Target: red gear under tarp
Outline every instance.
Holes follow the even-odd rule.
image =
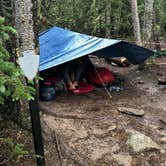
[[[46,82],[56,83],[60,81],[61,80],[57,77],[53,76],[54,77],[49,77],[45,79],[45,83]]]
[[[75,89],[70,90],[70,92],[75,93],[73,94],[78,94],[87,93],[92,91],[96,88],[92,85],[84,82],[79,82],[78,85],[79,86]]]
[[[87,72],[87,78],[88,82],[89,82],[96,85],[100,85],[104,83],[106,84],[109,83],[113,82],[115,79],[115,78],[112,72],[107,69],[108,68],[103,67],[99,67],[99,68],[94,69]]]

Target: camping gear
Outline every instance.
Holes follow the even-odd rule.
[[[96,88],[94,86],[88,83],[84,82],[78,82],[78,85],[76,89],[74,89],[70,90],[72,89],[68,90],[74,94],[78,94],[87,93],[92,91]]]
[[[42,86],[40,88],[40,99],[44,101],[49,101],[54,99],[55,97],[55,90],[53,84],[50,82],[44,82]]]
[[[130,64],[126,58],[122,57],[118,58],[105,58],[106,62],[112,65],[113,66],[124,67],[128,67]]]
[[[44,82],[51,82],[52,86],[53,85],[56,92],[61,92],[66,91],[66,86],[64,80],[59,78],[55,76],[53,76],[51,77],[45,78]]]
[[[115,78],[112,72],[107,69],[108,68],[102,67],[97,67],[99,68],[94,68],[87,72],[86,77],[87,81],[93,84],[98,85],[106,84],[111,83],[115,80]]]
[[[57,83],[61,80],[57,77],[54,76],[52,77],[45,78],[45,82],[51,82],[52,84]]]
[[[57,92],[62,92],[67,91],[66,85],[64,81],[65,80],[60,80],[59,82],[55,83],[54,87],[56,92],[59,93]]]
[[[115,57],[125,57],[131,63],[136,64],[140,64],[144,62],[148,57],[154,54],[154,52],[153,51],[140,46],[123,41],[119,40],[115,40],[109,39],[99,38],[92,36],[86,35],[60,28],[55,26],[47,30],[40,34],[39,39],[40,56],[40,60],[39,71],[42,71],[50,68],[64,63],[78,58],[86,55],[91,54],[104,58]]]
[[[116,86],[109,86],[109,91],[112,92],[119,92],[124,89],[120,88],[122,87]]]

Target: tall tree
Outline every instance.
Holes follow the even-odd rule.
[[[105,17],[105,22],[106,26],[105,31],[105,37],[110,38],[111,36],[111,1],[109,0],[107,0],[106,6]]]
[[[134,31],[134,35],[136,43],[136,44],[141,45],[142,45],[141,36],[140,27],[139,14],[138,13],[137,0],[131,0],[131,6],[132,16],[132,20]]]
[[[18,33],[17,39],[17,43],[20,50],[20,54],[21,54],[26,51],[29,52],[34,52],[35,54],[34,32],[33,13],[32,9],[33,5],[31,0],[13,0],[14,10],[15,26]],[[33,101],[32,99],[29,104],[29,109],[31,114],[32,128],[34,140],[36,155],[44,156],[43,146],[42,141],[41,130],[39,113],[37,97],[37,93]],[[45,162],[44,157],[42,158],[36,158],[37,160],[37,165],[44,166],[45,164]],[[26,102],[25,105],[26,106],[27,106]]]
[[[154,0],[144,0],[145,6],[145,12],[144,21],[143,32],[143,36],[145,44],[143,45],[150,47],[152,46],[150,44],[152,40],[153,24],[153,12]]]
[[[166,11],[165,13],[166,9],[166,1],[164,0],[162,0],[161,3],[161,14],[160,15],[161,19],[161,23],[159,24],[161,24],[161,28],[163,35],[163,36],[165,39],[166,41],[166,30],[165,32],[166,28]]]

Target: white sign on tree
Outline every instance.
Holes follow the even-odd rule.
[[[39,65],[39,55],[37,55],[32,51],[24,51],[23,53],[23,57],[19,57],[18,60],[20,66],[24,73],[26,77],[30,80],[34,79],[38,71]]]

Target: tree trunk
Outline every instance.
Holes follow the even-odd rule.
[[[110,38],[111,36],[111,29],[110,31],[111,27],[110,29],[111,21],[111,4],[110,0],[107,0],[106,6],[105,21],[106,26],[105,31],[105,36],[106,38]]]
[[[73,6],[72,11],[73,12],[72,15],[73,22],[71,23],[74,24],[70,26],[75,28],[76,26],[76,21],[75,17],[76,11],[76,1],[74,0],[72,2],[72,8]]]
[[[14,11],[15,23],[15,27],[18,33],[17,39],[18,37],[17,43],[20,49],[21,53],[24,51],[34,51],[35,49],[34,38],[33,21],[32,4],[31,0],[15,0],[13,1],[14,7]]]
[[[161,50],[160,41],[160,26],[156,23],[160,21],[157,20],[157,15],[156,10],[157,12],[156,8],[153,9],[155,9],[153,13],[153,34],[154,46],[156,50]]]
[[[134,35],[136,43],[136,44],[141,45],[142,45],[141,37],[140,28],[140,24],[138,12],[137,4],[137,0],[131,0],[131,6],[132,16],[132,20],[134,31]]]
[[[17,38],[17,43],[20,50],[20,54],[21,54],[26,51],[29,52],[34,52],[35,54],[35,43],[34,32],[33,13],[33,7],[32,0],[13,0],[14,9],[15,27],[18,33]],[[31,100],[29,103],[29,108],[31,117],[32,129],[34,141],[34,144],[36,155],[40,156],[44,156],[40,158],[36,157],[37,165],[44,166],[45,166],[44,151],[43,147],[41,131],[40,120],[39,109],[38,107],[37,90],[36,93],[34,96],[34,100]],[[24,103],[23,105],[22,103],[21,111],[22,111],[28,108],[28,103]],[[35,82],[34,83],[34,87],[37,89]]]
[[[35,53],[34,35],[33,18],[32,8],[33,6],[31,0],[12,0],[13,12],[15,24],[15,29],[17,30],[16,43],[17,53],[16,51],[16,56],[22,56],[22,53],[25,51],[32,51]],[[20,107],[20,111],[29,111],[29,109],[28,102],[23,101],[20,103],[22,103]],[[24,78],[22,78],[22,80],[26,85],[25,81],[26,82]]]
[[[39,24],[38,18],[39,20],[38,15],[38,11],[39,13],[38,7],[39,5],[38,0],[32,0],[33,6],[33,11],[32,9],[33,13],[33,18],[34,28],[33,26],[34,33],[34,37],[35,49],[38,54],[38,50],[37,52],[38,48],[38,37],[39,31],[38,26],[39,28],[38,22]]]
[[[153,12],[154,0],[146,0],[144,1],[145,3],[145,12],[144,23],[143,34],[144,42],[144,46],[149,47],[151,47],[151,44],[150,43],[152,42],[153,22]]]

